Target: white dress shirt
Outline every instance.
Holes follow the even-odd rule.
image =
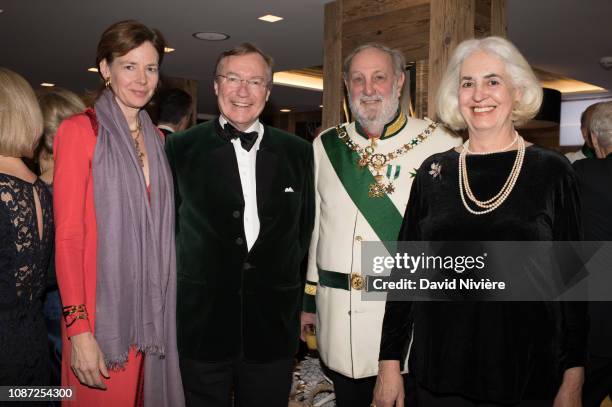
[[[246,151],[242,146],[239,138],[231,140],[235,151],[243,194],[245,205],[243,221],[245,236],[248,250],[250,251],[259,234],[260,224],[257,207],[256,186],[256,157],[263,135],[264,129],[262,124],[257,119],[245,132],[257,131],[258,135],[257,139],[250,151]],[[227,119],[222,114],[218,120],[223,128],[227,122]]]

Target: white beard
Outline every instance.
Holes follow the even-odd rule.
[[[354,100],[349,97],[349,106],[354,117],[367,132],[371,134],[380,135],[385,125],[391,121],[397,112],[399,104],[399,99],[392,96],[385,100],[381,95],[377,94],[373,96],[366,96],[361,94]],[[365,101],[372,101],[377,100],[382,101],[380,108],[377,112],[369,112],[365,106],[360,102]],[[393,84],[391,95],[397,95],[397,84]]]

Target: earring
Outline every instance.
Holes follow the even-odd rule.
[[[110,77],[109,77],[105,79],[105,87],[108,88],[110,86],[111,82]]]

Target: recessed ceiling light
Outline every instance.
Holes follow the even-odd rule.
[[[227,34],[218,32],[197,32],[193,34],[193,38],[194,37],[201,40],[212,41],[222,41],[227,39],[231,37]]]
[[[318,106],[321,108],[325,107],[321,104],[321,105]]]
[[[89,67],[87,71],[89,72],[93,72],[97,73],[98,72],[98,68],[94,67]]]
[[[291,112],[291,109],[283,108],[284,109],[280,109],[280,112],[286,113]]]
[[[165,53],[170,53],[175,51],[175,49],[170,47],[165,47],[164,50]]]
[[[3,13],[4,10],[2,9],[0,9],[0,13]]]
[[[56,85],[54,83],[50,83],[44,82],[40,84],[41,86],[46,87],[52,87]]]
[[[273,23],[284,19],[281,17],[269,14],[264,16],[258,17],[259,21],[260,20]]]

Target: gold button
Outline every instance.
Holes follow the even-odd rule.
[[[362,236],[358,235],[354,238],[356,239],[354,240],[361,241],[363,240]]]

